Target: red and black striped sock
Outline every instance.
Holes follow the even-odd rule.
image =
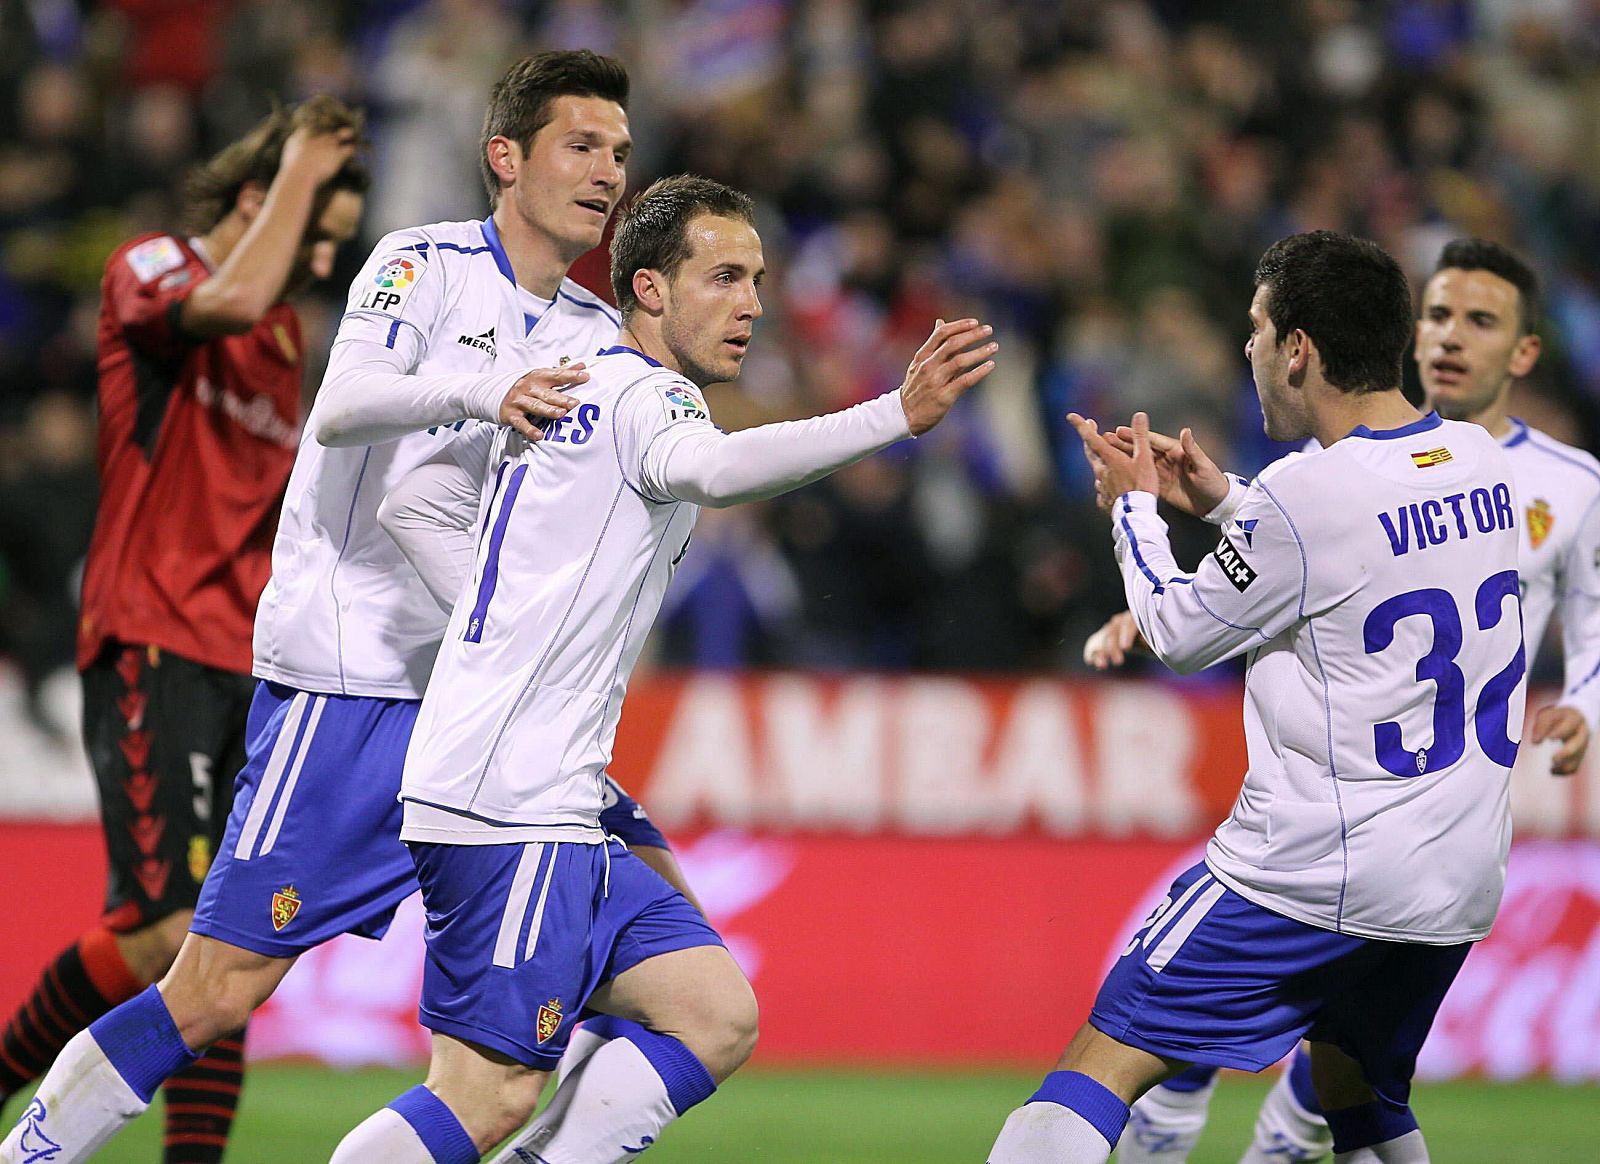
[[[240,1031],[215,1043],[202,1057],[164,1084],[165,1113],[164,1164],[217,1164],[221,1161],[240,1098],[243,1078],[243,1047],[244,1031]]]
[[[143,987],[124,962],[111,931],[99,928],[83,936],[46,967],[30,995],[0,1034],[0,1103],[43,1073],[69,1039],[115,1006],[137,994]]]

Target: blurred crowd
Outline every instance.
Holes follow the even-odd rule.
[[[838,408],[892,387],[936,317],[975,314],[995,324],[1003,345],[1001,369],[936,433],[771,504],[703,515],[662,620],[658,657],[678,664],[961,669],[1073,668],[1084,637],[1122,604],[1120,583],[1066,410],[1114,421],[1144,407],[1159,428],[1189,424],[1224,465],[1249,473],[1280,452],[1265,442],[1242,351],[1253,262],[1271,240],[1299,230],[1336,227],[1377,239],[1421,282],[1445,239],[1471,233],[1521,247],[1548,281],[1547,356],[1518,409],[1560,439],[1595,448],[1600,342],[1600,0],[315,0],[0,0],[0,649],[37,677],[71,659],[75,574],[93,515],[93,340],[99,278],[106,253],[132,233],[174,225],[176,185],[188,165],[247,129],[270,105],[327,90],[368,107],[375,182],[363,233],[333,282],[304,304],[310,351],[324,353],[353,267],[389,228],[487,213],[475,159],[485,94],[509,60],[542,47],[588,47],[622,57],[633,73],[631,186],[686,169],[734,183],[758,198],[769,267],[764,319],[738,389],[713,389],[713,411],[726,429]],[[1183,523],[1178,539],[1192,561],[1214,532]],[[604,257],[579,264],[586,283],[604,287]]]

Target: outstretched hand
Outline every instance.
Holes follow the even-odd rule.
[[[577,399],[560,391],[564,387],[574,387],[587,381],[589,376],[582,362],[573,362],[558,368],[531,369],[514,383],[501,404],[498,418],[500,423],[512,427],[530,442],[542,439],[544,434],[539,422],[562,418],[577,404]]]
[[[1095,476],[1097,502],[1101,508],[1109,511],[1116,499],[1126,492],[1137,491],[1159,494],[1160,480],[1151,446],[1148,416],[1143,412],[1135,412],[1126,452],[1100,432],[1095,421],[1071,412],[1067,418],[1084,442],[1085,456]]]
[[[1133,615],[1127,610],[1116,614],[1088,638],[1083,649],[1084,662],[1100,672],[1124,664],[1128,655],[1145,646]]]
[[[1536,713],[1529,739],[1534,745],[1552,738],[1560,745],[1551,759],[1551,774],[1559,776],[1570,776],[1578,770],[1586,753],[1590,738],[1588,723],[1581,711],[1565,705],[1555,705],[1542,708]]]
[[[1195,440],[1192,429],[1184,427],[1177,439],[1151,430],[1148,435],[1160,483],[1158,495],[1161,499],[1197,517],[1203,517],[1228,497],[1230,485],[1227,477]],[[1119,426],[1116,430],[1105,434],[1108,442],[1132,456],[1133,430],[1128,426]]]
[[[992,334],[993,329],[974,318],[946,323],[941,320],[914,356],[900,389],[900,398],[912,436],[920,436],[939,423],[963,394],[993,371],[995,364],[990,357],[999,349],[996,342],[979,343]]]

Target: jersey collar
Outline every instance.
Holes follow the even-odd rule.
[[[1503,448],[1512,448],[1526,441],[1529,436],[1529,427],[1524,421],[1514,417],[1507,417],[1512,429],[1500,439],[1500,443]]]
[[[481,222],[482,234],[498,268],[504,277],[515,286],[516,282],[515,273],[507,255],[492,216],[492,215]]]
[[[1436,412],[1431,412],[1414,422],[1397,428],[1381,430],[1373,430],[1365,425],[1357,425],[1347,436],[1381,440],[1401,439],[1434,429],[1441,425],[1442,421]]]
[[[624,345],[615,345],[598,353],[599,356],[607,356],[617,354],[631,354],[643,360],[652,367],[661,368],[665,367],[660,362],[631,347]]]

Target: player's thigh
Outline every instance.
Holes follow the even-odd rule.
[[[1307,1036],[1314,1041],[1333,1045],[1358,1064],[1366,1083],[1384,1102],[1394,1105],[1407,1103],[1416,1060],[1444,998],[1471,949],[1470,945],[1439,946],[1368,940],[1359,956],[1347,961],[1336,990]]]
[[[1167,1060],[1260,1070],[1286,1056],[1317,1017],[1338,980],[1343,960],[1363,947],[1363,941],[1305,925],[1254,904],[1225,886],[1202,862],[1177,879],[1163,905],[1135,935],[1109,973],[1092,1008],[1090,1024],[1114,1040]]]
[[[204,666],[146,645],[112,645],[83,672],[84,739],[99,791],[110,866],[106,911],[108,925],[120,932],[134,931],[195,905],[231,805],[234,770],[249,705],[250,679]]]
[[[273,957],[293,957],[346,931],[376,938],[385,931],[399,902],[415,890],[415,865],[399,838],[402,813],[397,799],[405,752],[418,708],[417,701],[321,695],[261,682],[250,712],[248,758],[238,777],[233,807],[214,866],[197,904],[194,931]]]

